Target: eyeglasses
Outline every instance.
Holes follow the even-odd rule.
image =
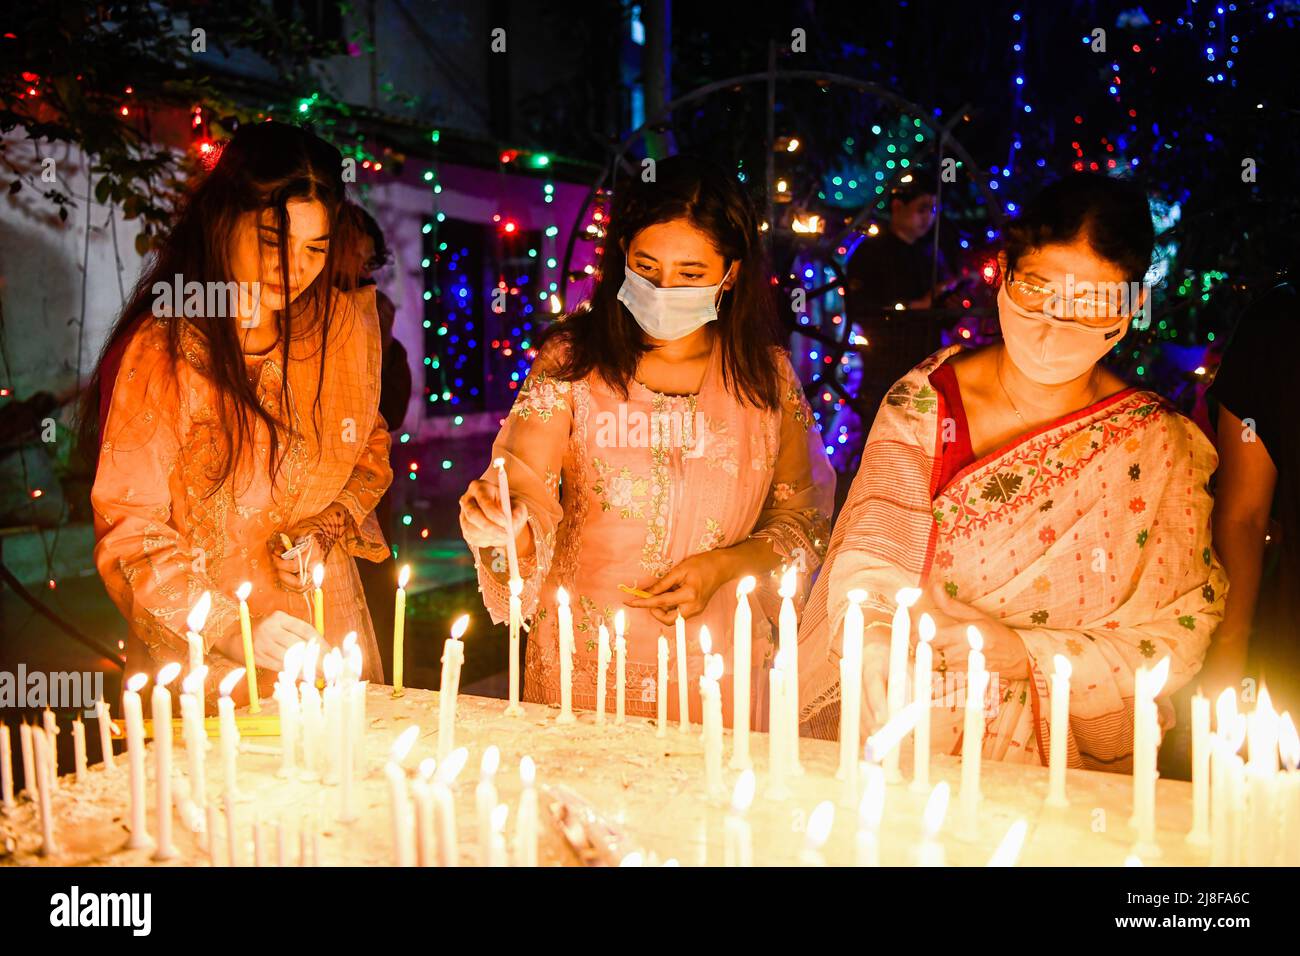
[[[1071,319],[1090,326],[1105,326],[1132,315],[1135,297],[1128,284],[1118,283],[1104,292],[1080,295],[1066,299],[1059,288],[1047,288],[1019,278],[1009,271],[1006,282],[1008,293],[1015,302],[1026,310],[1042,312],[1057,318]]]

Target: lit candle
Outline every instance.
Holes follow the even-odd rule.
[[[856,803],[857,770],[860,734],[861,688],[864,621],[861,606],[867,595],[863,589],[853,589],[847,595],[849,603],[844,618],[840,667],[841,691],[840,760],[836,778],[846,782],[846,792],[850,805]]]
[[[355,766],[361,753],[361,741],[354,712],[363,706],[365,685],[354,680],[354,672],[351,666],[344,666],[344,682],[339,686],[339,714],[341,794],[339,816],[340,822],[351,823],[357,819],[354,796]]]
[[[572,616],[567,591],[561,586],[557,591],[559,635],[558,640],[558,648],[560,668],[560,692],[561,704],[557,722],[562,724],[575,722],[572,706],[572,688],[573,660],[576,648],[573,632]]]
[[[1300,738],[1290,713],[1284,713],[1280,719],[1279,732],[1279,750],[1286,772],[1282,775],[1280,793],[1282,824],[1282,832],[1279,840],[1280,856],[1276,862],[1280,865],[1293,867],[1300,864],[1300,769]]]
[[[234,703],[230,695],[244,674],[243,668],[236,668],[224,677],[219,688],[220,697],[218,703],[220,744],[223,769],[223,792],[229,818],[231,804],[239,798],[236,776],[236,760],[240,736],[235,720]]]
[[[676,615],[675,626],[675,646],[679,715],[679,732],[688,733],[690,726],[689,694],[685,621],[680,612]]]
[[[343,740],[345,736],[341,704],[341,689],[338,682],[344,666],[339,648],[333,648],[324,657],[322,663],[325,685],[322,696],[323,725],[322,746],[324,760],[323,781],[326,785],[338,785],[341,775],[341,753]]]
[[[889,718],[895,717],[907,705],[907,663],[910,646],[910,633],[911,629],[909,609],[919,600],[922,592],[917,588],[902,588],[895,594],[896,610],[892,620],[887,690],[887,710]],[[899,765],[900,750],[896,748],[890,752],[884,766],[887,782],[896,783],[902,780]]]
[[[503,867],[507,865],[506,849],[504,833],[509,813],[509,806],[503,803],[495,807],[490,816],[490,834],[487,861],[487,865],[493,867]]]
[[[668,657],[668,642],[666,636],[660,635],[658,639],[658,664],[656,694],[656,736],[662,738],[666,736],[667,705]]]
[[[1068,806],[1065,787],[1065,777],[1069,723],[1069,700],[1072,669],[1069,659],[1057,653],[1054,657],[1054,673],[1051,679],[1049,777],[1049,787],[1046,805],[1059,808]]]
[[[1155,787],[1158,774],[1156,765],[1159,742],[1159,731],[1156,700],[1166,681],[1169,672],[1170,658],[1165,656],[1144,679],[1139,699],[1142,712],[1140,718],[1145,724],[1142,737],[1143,751],[1140,766],[1135,752],[1135,810],[1137,814],[1137,840],[1133,852],[1143,859],[1160,856],[1160,849],[1155,841]]]
[[[745,576],[737,583],[737,602],[733,626],[733,656],[734,660],[733,691],[733,751],[730,768],[737,770],[747,769],[752,765],[749,748],[750,738],[751,712],[750,694],[752,677],[752,613],[748,597],[756,587],[756,579],[752,576]]]
[[[52,750],[56,744],[42,728],[36,728],[33,732],[36,769],[36,781],[42,836],[42,844],[38,854],[47,857],[59,852],[54,836],[54,818],[52,806],[52,777],[54,765]]]
[[[314,639],[308,643],[304,655],[300,691],[300,701],[303,759],[300,778],[309,781],[320,779],[319,768],[322,756],[323,734],[323,720],[321,696],[316,684],[316,666],[320,652],[320,642]]]
[[[520,666],[522,611],[521,597],[523,588],[523,581],[513,577],[509,583],[509,702],[505,711],[506,716],[523,716],[525,712],[520,702]]]
[[[154,742],[157,827],[156,847],[153,860],[160,861],[174,858],[178,853],[172,839],[172,817],[173,805],[171,789],[173,738],[171,698],[168,686],[180,672],[180,663],[173,662],[164,666],[156,676],[151,701]]]
[[[391,748],[389,761],[385,765],[385,776],[389,783],[390,811],[393,838],[394,866],[407,867],[414,865],[414,853],[411,814],[406,774],[401,765],[417,738],[420,728],[413,724],[401,733]]]
[[[459,866],[459,855],[455,803],[451,788],[467,759],[467,749],[462,747],[452,752],[447,759],[439,762],[434,778],[435,819],[437,824],[439,865],[443,867]]]
[[[469,615],[462,615],[453,624],[450,637],[444,644],[439,696],[439,726],[438,759],[441,764],[454,749],[456,711],[461,669],[464,659],[464,644],[461,639],[468,628]]]
[[[538,796],[535,787],[535,766],[531,756],[525,756],[521,758],[519,770],[521,788],[516,821],[516,836],[515,861],[517,866],[534,867],[538,866],[538,844],[539,832],[538,809]]]
[[[283,657],[283,668],[278,676],[275,694],[279,708],[282,761],[278,774],[282,779],[297,776],[296,749],[299,735],[300,713],[297,681],[306,647],[304,643],[300,642],[288,648]]]
[[[239,616],[244,657],[250,712],[256,714],[261,712],[260,698],[257,683],[257,674],[250,616],[247,600],[252,591],[252,582],[243,582],[236,593],[239,604]]]
[[[49,755],[51,775],[51,785],[57,788],[59,781],[59,776],[57,746],[57,738],[60,732],[57,723],[57,718],[52,710],[46,707],[42,714],[43,726],[49,745],[50,751]]]
[[[185,744],[190,785],[190,798],[201,812],[206,806],[205,744],[206,740],[206,731],[203,718],[199,710],[199,698],[208,669],[205,665],[186,675],[182,682],[182,693],[180,697],[182,720],[182,737]]]
[[[1010,827],[987,864],[990,867],[1009,867],[1014,866],[1019,857],[1027,832],[1027,821],[1022,818],[1016,820]]]
[[[782,743],[787,747],[787,772],[796,776],[804,773],[799,756],[799,677],[797,637],[798,623],[793,601],[797,586],[797,568],[789,567],[783,574],[779,592],[782,599],[778,622],[778,651],[785,654],[785,673],[783,685],[784,708],[781,717],[786,723],[781,732]]]
[[[786,704],[785,691],[787,677],[785,652],[778,650],[769,673],[769,746],[767,799],[778,801],[787,800],[790,795],[786,779],[788,775],[787,764],[789,749],[783,740],[787,724],[785,717]]]
[[[432,785],[431,781],[436,767],[436,759],[427,757],[419,764],[417,777],[411,786],[415,811],[416,862],[419,867],[429,867],[436,865],[436,839]]]
[[[186,635],[189,653],[188,670],[192,672],[203,666],[205,661],[205,646],[202,632],[211,608],[211,593],[205,590],[187,616],[187,631]],[[206,716],[206,694],[201,688],[199,694],[199,704],[201,712]],[[204,746],[208,746],[205,737]]]
[[[722,656],[711,654],[711,639],[707,626],[701,626],[699,639],[704,661],[704,673],[700,679],[700,689],[704,722],[704,740],[706,783],[706,790],[710,799],[720,800],[726,797],[722,776],[722,756],[723,748],[721,695],[719,683],[724,667]]]
[[[313,568],[312,575],[314,587],[313,598],[314,626],[319,636],[325,638],[325,618],[323,584],[325,569],[323,563],[317,563]]]
[[[115,767],[115,761],[112,743],[110,709],[102,698],[96,701],[96,712],[104,771],[113,771]]]
[[[484,752],[480,767],[480,780],[475,792],[478,833],[478,846],[481,866],[490,866],[490,855],[493,832],[492,827],[492,816],[498,804],[498,795],[494,780],[499,764],[500,756],[499,749],[494,745],[490,745]]]
[[[8,725],[0,720],[0,806],[6,811],[11,811],[17,806],[14,797],[11,738]]]
[[[131,849],[147,848],[153,845],[147,830],[144,788],[145,784],[145,740],[140,692],[147,682],[148,676],[139,672],[130,678],[123,693],[123,703],[129,755],[131,807],[130,836],[126,845]]]
[[[1247,798],[1249,811],[1245,818],[1245,864],[1249,866],[1271,866],[1277,845],[1279,814],[1277,803],[1278,757],[1278,720],[1267,687],[1262,687],[1254,711],[1248,718],[1248,749],[1249,759],[1246,769]]]
[[[918,642],[916,646],[913,689],[913,700],[920,705],[913,737],[914,750],[912,791],[919,793],[928,792],[930,788],[930,746],[931,710],[933,694],[932,643],[936,628],[933,618],[927,613],[922,613],[918,623]]]
[[[883,814],[883,808],[886,792],[886,784],[883,770],[879,764],[873,761],[862,761],[861,771],[864,779],[863,794],[858,809],[858,828],[856,836],[856,866],[875,867],[880,866],[879,851],[879,829]]]
[[[620,608],[615,614],[616,703],[615,724],[620,725],[624,724],[626,713],[626,656],[627,648],[625,634],[625,612]],[[570,645],[572,648],[572,632],[570,626]]]
[[[596,716],[595,720],[598,725],[604,725],[607,707],[607,673],[611,656],[609,631],[603,622],[598,627],[598,655]]]
[[[932,867],[944,866],[945,856],[943,847],[937,838],[945,817],[949,800],[949,785],[945,780],[934,787],[927,801],[923,816],[923,837],[918,849],[917,860],[919,866]]]
[[[753,800],[755,791],[755,776],[753,770],[747,768],[740,775],[733,792],[729,811],[724,819],[724,866],[733,867],[753,867],[752,830],[746,816]]]
[[[401,698],[404,694],[404,626],[406,606],[406,593],[405,589],[410,577],[410,565],[404,565],[399,574],[398,586],[396,591],[393,632],[393,683],[392,698]]]
[[[960,805],[962,835],[969,839],[974,839],[978,828],[978,808],[980,800],[980,775],[983,741],[985,729],[983,700],[988,678],[984,665],[983,644],[982,635],[974,625],[967,627],[969,647],[962,750]]]
[[[78,784],[84,782],[87,777],[86,744],[84,724],[78,715],[72,722],[72,727],[74,750],[74,764],[75,778]]]
[[[20,726],[20,747],[23,769],[23,776],[24,784],[23,791],[29,800],[36,801],[38,793],[38,783],[35,766],[32,728],[24,717]]]
[[[800,865],[811,866],[825,866],[826,862],[821,853],[829,837],[833,825],[834,815],[834,804],[830,801],[823,801],[817,805],[810,816],[805,834],[805,840],[800,856]]]
[[[1213,738],[1211,756],[1211,848],[1210,865],[1225,866],[1232,863],[1233,775],[1241,760],[1235,755],[1244,740],[1244,722],[1238,717],[1236,694],[1232,687],[1223,690],[1216,701],[1216,731]]]
[[[502,456],[494,460],[493,464],[497,471],[499,497],[506,523],[506,548],[508,563],[508,571],[510,580],[521,580],[517,551],[516,532],[513,516],[511,499],[507,474],[505,468],[505,460]]]
[[[1193,809],[1193,825],[1186,838],[1189,844],[1200,847],[1209,847],[1210,841],[1209,813],[1210,809],[1210,701],[1198,689],[1191,702]]]

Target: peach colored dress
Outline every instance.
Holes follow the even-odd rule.
[[[773,353],[782,377],[780,410],[762,410],[740,404],[723,385],[720,348],[716,344],[698,394],[670,397],[632,381],[626,401],[594,375],[572,383],[551,376],[553,352],[539,355],[493,445],[493,458],[504,457],[513,500],[528,505],[536,559],[523,565],[522,613],[530,622],[524,676],[524,698],[554,704],[561,697],[555,589],[562,585],[570,596],[575,632],[574,707],[591,711],[596,705],[599,624],[604,623],[613,635],[615,614],[626,596],[618,585],[646,588],[688,556],[741,543],[751,536],[766,539],[786,563],[800,566],[801,600],[828,544],[834,477],[802,389],[785,353]],[[674,627],[661,624],[647,610],[627,607],[627,714],[653,717],[656,712],[658,639],[662,633],[670,642],[668,718],[677,720],[678,698]],[[719,587],[704,611],[686,621],[689,705],[693,721],[701,721],[698,680],[703,664],[698,638],[705,623],[726,666],[722,686],[725,723],[732,725],[732,631],[737,581]],[[753,614],[752,720],[763,727],[766,680],[759,680],[773,657],[772,637],[779,606],[779,572],[762,576],[751,602]],[[509,616],[505,549],[475,552],[481,593],[495,623]],[[615,712],[615,673],[612,661],[607,677],[607,712]],[[482,477],[496,481],[491,464]]]
[[[382,561],[389,552],[373,510],[391,481],[389,430],[377,411],[380,382],[380,336],[373,289],[338,295],[322,374],[319,328],[296,334],[289,353],[288,386],[295,437],[290,439],[273,488],[266,470],[270,439],[264,424],[256,419],[255,462],[244,461],[210,498],[204,470],[212,468],[229,423],[216,406],[214,389],[204,374],[208,355],[202,334],[188,320],[181,330],[182,359],[173,365],[167,353],[167,319],[145,318],[127,343],[112,392],[92,495],[97,543],[93,558],[109,593],[131,628],[128,668],[153,670],[164,661],[188,662],[186,616],[204,591],[211,592],[212,608],[203,632],[207,651],[209,701],[222,676],[238,665],[211,648],[216,640],[239,631],[237,589],[244,580],[253,584],[248,602],[253,623],[277,609],[311,622],[310,607],[304,597],[279,588],[266,541],[337,502],[348,510],[348,526],[325,560],[325,642],[337,646],[347,632],[356,630],[367,680],[383,680],[377,645],[354,558]],[[246,356],[247,370],[266,409],[278,417],[282,369],[279,345],[270,354]],[[324,375],[319,418],[313,418],[317,382]]]

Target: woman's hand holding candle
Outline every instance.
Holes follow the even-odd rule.
[[[736,576],[734,562],[721,551],[711,551],[690,556],[678,564],[656,582],[645,589],[651,597],[641,598],[629,595],[623,602],[626,606],[646,609],[660,622],[666,625],[674,625],[679,612],[683,618],[689,618],[703,611],[719,587]]]
[[[265,617],[254,620],[252,633],[255,662],[259,671],[276,672],[283,669],[284,653],[296,643],[311,641],[319,636],[311,624],[280,610],[275,610]],[[214,648],[233,661],[242,661],[244,657],[242,634],[236,629],[231,633],[214,643]]]
[[[466,542],[475,548],[490,548],[505,547],[508,524],[501,502],[500,493],[494,473],[492,480],[479,479],[472,482],[459,500],[461,529]],[[533,541],[527,505],[515,499],[512,503],[511,517],[516,533],[516,548],[520,559],[530,558],[533,553]]]
[[[968,651],[967,628],[972,625],[976,626],[982,635],[985,670],[991,674],[1014,679],[1021,679],[1030,677],[1030,660],[1023,641],[1014,628],[948,596],[937,583],[931,594],[933,606],[930,610],[936,625],[933,647],[936,654],[941,653],[948,669],[965,670]]]

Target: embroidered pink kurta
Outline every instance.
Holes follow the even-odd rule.
[[[834,482],[821,440],[802,389],[784,353],[778,353],[782,402],[779,411],[742,406],[723,386],[720,349],[717,345],[697,395],[668,396],[632,381],[626,401],[593,375],[574,383],[553,378],[551,355],[540,354],[493,446],[493,458],[504,457],[513,499],[528,505],[537,559],[524,569],[523,614],[531,619],[525,671],[525,698],[555,704],[560,695],[556,589],[562,585],[570,596],[575,632],[574,706],[595,709],[599,623],[611,633],[611,665],[607,677],[607,711],[615,707],[614,616],[626,596],[618,585],[646,588],[688,556],[738,544],[753,535],[767,540],[786,563],[799,566],[803,594],[827,547]],[[646,609],[624,608],[627,622],[627,713],[652,717],[656,711],[658,637],[663,634],[675,649],[674,627],[661,624]],[[687,620],[689,706],[695,722],[701,719],[698,679],[703,670],[698,635],[703,624],[710,629],[713,652],[725,655],[724,720],[731,725],[732,635],[736,580],[719,587],[704,611]],[[754,612],[752,671],[754,718],[762,723],[765,681],[755,679],[770,662],[772,625],[779,607],[777,574],[763,575],[751,602]],[[475,552],[481,590],[494,622],[503,623],[509,612],[505,554]],[[669,715],[678,717],[677,663],[670,659]],[[483,477],[496,480],[491,466]]]
[[[382,561],[389,552],[373,510],[391,482],[389,431],[377,411],[380,382],[380,337],[373,289],[338,295],[325,360],[319,416],[313,417],[320,362],[320,329],[301,331],[291,343],[288,382],[294,438],[281,438],[282,462],[273,488],[266,469],[270,435],[258,419],[253,455],[209,498],[205,470],[213,468],[230,423],[217,409],[213,387],[203,373],[208,360],[203,335],[187,321],[181,331],[182,358],[173,365],[167,354],[167,319],[145,318],[127,343],[112,392],[92,495],[96,532],[95,563],[109,593],[154,664],[129,653],[129,667],[154,669],[164,661],[188,662],[186,616],[205,590],[211,593],[212,609],[203,632],[207,651],[209,700],[222,676],[240,664],[212,649],[214,641],[239,631],[237,589],[246,580],[253,585],[248,602],[253,623],[277,609],[311,622],[307,600],[279,588],[266,541],[337,502],[348,510],[348,528],[324,561],[326,643],[337,646],[348,631],[357,631],[366,679],[382,681],[377,645],[354,558]],[[278,418],[282,369],[279,346],[271,354],[246,356],[247,371],[265,408]]]

